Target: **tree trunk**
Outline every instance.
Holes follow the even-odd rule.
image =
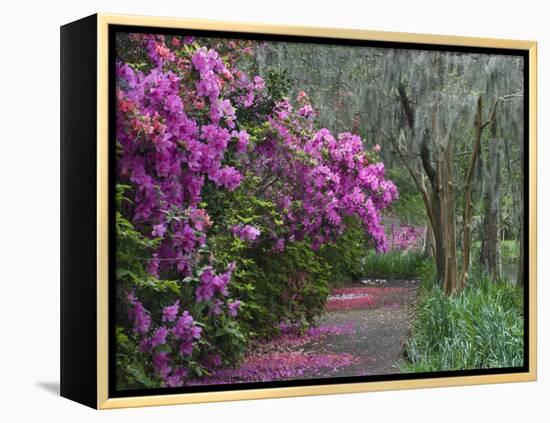
[[[524,227],[523,220],[524,222],[523,216],[520,216],[519,239],[519,255],[518,270],[516,282],[518,286],[523,286],[524,282],[524,250],[525,246],[524,239]],[[523,213],[523,210],[522,204],[520,207]]]
[[[433,231],[431,225],[426,225],[426,234],[424,248],[424,255],[428,257],[430,256],[435,258],[436,253],[435,250],[435,241]]]
[[[500,276],[500,261],[499,246],[498,227],[499,218],[498,211],[489,206],[486,206],[487,209],[485,213],[483,226],[484,228],[484,233],[481,248],[481,262],[486,268],[494,280],[498,280]]]
[[[453,181],[452,144],[449,142],[445,148],[440,151],[440,156],[438,162],[438,173],[440,198],[442,231],[444,258],[444,274],[443,285],[445,292],[449,295],[453,293],[457,290],[457,271],[456,250],[455,205]]]
[[[447,227],[448,247],[448,264],[450,275],[451,275],[449,281],[451,288],[451,292],[453,292],[457,289],[458,281],[457,267],[456,250],[456,227],[455,204],[454,179],[453,176],[453,144],[449,142],[446,153],[447,186],[448,207],[447,217],[448,217]]]
[[[434,217],[435,225],[433,229],[434,234],[435,248],[436,253],[435,257],[437,278],[439,282],[443,284],[445,280],[445,262],[446,260],[444,235],[443,232],[444,227],[443,226],[445,221],[442,215],[442,208],[439,189],[438,187],[439,183],[437,182],[438,178],[436,178],[433,190],[433,199]]]
[[[524,223],[525,219],[524,212],[524,206],[523,201],[519,201],[519,211],[518,215],[519,219],[519,253],[518,272],[516,281],[517,285],[522,286],[524,285],[524,251],[525,247],[524,236]],[[524,152],[523,143],[521,143],[520,148],[520,163],[524,164]],[[523,179],[525,176],[523,173],[523,178],[520,178],[520,183],[519,192],[521,196],[520,198],[524,198],[523,195]]]
[[[510,149],[510,137],[506,136],[504,139],[504,160],[508,178],[511,182],[514,178],[514,175],[512,169],[512,161]],[[510,195],[512,199],[513,211],[513,221],[519,220],[519,206],[521,199],[521,189],[513,189],[515,188],[513,184],[510,184]],[[512,234],[506,234],[512,237],[519,235],[512,231]],[[520,155],[522,154],[520,150]],[[518,229],[519,231],[519,224]],[[520,185],[521,188],[521,182]]]
[[[471,222],[473,202],[472,201],[472,181],[477,159],[481,149],[481,141],[483,130],[486,125],[483,123],[482,110],[482,99],[480,95],[477,102],[477,109],[474,122],[474,143],[470,163],[465,176],[464,185],[464,201],[463,224],[463,255],[462,274],[458,288],[460,290],[465,288],[468,277],[470,264],[471,242]]]
[[[438,184],[438,174],[431,162],[431,152],[428,143],[431,134],[426,130],[422,135],[420,147],[420,153],[422,166],[429,180],[431,188],[431,197],[423,187],[423,182],[417,177],[415,171],[407,162],[403,155],[398,151],[402,160],[423,196],[423,199],[434,237],[436,270],[437,274],[437,280],[443,283],[445,268],[445,260],[444,243],[442,231],[441,208]],[[415,110],[412,103],[408,97],[404,86],[401,82],[397,88],[401,105],[403,109],[407,123],[411,132],[411,137],[414,141],[416,137],[415,130]]]
[[[431,152],[428,146],[429,132],[424,132],[421,147],[421,161],[425,172],[430,182],[432,195],[431,198],[432,215],[434,224],[432,226],[434,238],[437,279],[443,285],[445,278],[445,251],[443,229],[445,222],[442,217],[441,193],[439,181],[440,178],[439,171],[433,168],[431,160]]]
[[[481,250],[481,261],[495,281],[500,278],[500,270],[501,266],[500,259],[500,204],[501,164],[500,152],[498,148],[496,136],[496,118],[491,123],[491,138],[489,146],[489,155],[486,176],[484,183],[484,197],[483,202],[484,210],[483,229],[484,227]]]

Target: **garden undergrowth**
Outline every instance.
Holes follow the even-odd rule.
[[[523,365],[524,335],[523,289],[504,282],[496,283],[485,273],[477,269],[472,272],[467,286],[463,292],[448,297],[439,286],[433,282],[435,271],[427,267],[424,271],[421,286],[421,292],[417,307],[417,318],[406,346],[406,359],[400,368],[404,373],[494,368],[519,367]]]

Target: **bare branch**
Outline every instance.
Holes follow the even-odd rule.
[[[397,88],[401,102],[403,108],[406,116],[409,127],[412,132],[414,129],[414,123],[415,121],[414,110],[411,106],[411,102],[406,93],[404,85],[400,83]]]
[[[390,137],[393,147],[396,152],[409,173],[415,184],[422,196],[428,216],[432,229],[435,227],[435,218],[433,212],[433,206],[430,200],[430,197],[424,186],[421,182],[419,175],[413,169],[405,158],[400,148],[395,141],[393,137]]]
[[[518,93],[511,94],[496,98],[493,103],[493,106],[490,113],[488,120],[483,123],[481,127],[484,128],[493,122],[498,104],[502,102],[505,103],[513,101],[515,99],[519,98],[523,98],[523,94],[522,92],[518,92]]]

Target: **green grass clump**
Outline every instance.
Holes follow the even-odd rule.
[[[523,308],[523,289],[504,283],[495,283],[485,274],[480,271],[474,271],[468,282],[468,286],[462,293],[448,297],[436,283],[422,293],[418,307],[418,317],[406,346],[406,361],[402,366],[402,372],[427,372],[453,370],[497,368],[523,366],[523,327],[524,323]],[[424,288],[430,284],[424,283]]]
[[[362,259],[362,265],[361,272],[364,277],[393,278],[409,278],[419,276],[422,268],[426,259],[422,253],[413,251],[403,252],[376,253],[375,251],[371,251]]]
[[[519,259],[519,242],[516,240],[501,240],[500,243],[500,256],[502,263],[516,263]],[[477,257],[480,255],[481,245],[481,241],[476,241],[472,243],[472,257]]]
[[[503,263],[513,263],[519,261],[519,245],[518,241],[514,240],[505,240],[500,243],[501,251],[501,259]]]

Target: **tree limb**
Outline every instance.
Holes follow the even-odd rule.
[[[435,227],[435,218],[433,212],[433,206],[430,200],[428,193],[421,182],[417,174],[405,158],[399,146],[397,145],[392,137],[389,138],[399,158],[406,168],[414,182],[417,188],[421,194],[424,202],[427,213],[432,229]]]
[[[415,121],[414,110],[411,106],[411,102],[407,95],[405,91],[405,87],[403,83],[400,83],[397,88],[400,100],[406,116],[409,127],[413,132],[414,128],[414,123]]]

